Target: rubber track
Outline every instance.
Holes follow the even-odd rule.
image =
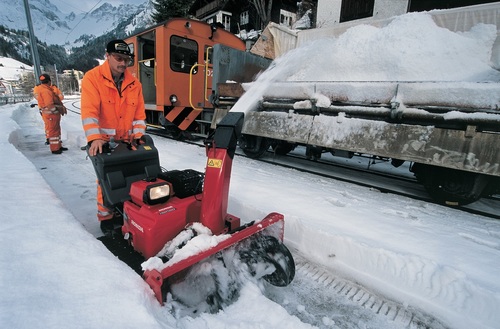
[[[138,275],[142,276],[143,272],[141,266],[141,265],[145,260],[141,254],[134,250],[132,246],[121,235],[114,238],[105,236],[99,237],[98,240],[102,242],[107,249],[120,260],[126,264],[134,270]]]

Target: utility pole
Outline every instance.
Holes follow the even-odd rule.
[[[37,86],[39,83],[39,78],[41,74],[40,63],[38,51],[36,41],[35,35],[34,34],[32,21],[29,7],[28,0],[24,0],[24,3],[26,15],[28,26],[30,41],[30,45],[33,62],[34,71],[35,75],[35,79]]]
[[[56,79],[56,86],[60,87],[59,86],[59,83],[57,71],[56,64],[54,64],[55,75]]]

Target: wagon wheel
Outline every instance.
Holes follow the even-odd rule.
[[[285,155],[289,153],[291,151],[295,149],[296,145],[296,144],[291,143],[284,141],[275,141],[277,142],[273,143],[272,148],[275,154],[280,155]]]
[[[239,146],[247,156],[254,159],[258,158],[264,154],[268,149],[270,144],[268,139],[263,137],[258,136],[248,135],[242,134],[239,141]]]
[[[480,199],[488,185],[490,178],[486,175],[440,167],[415,163],[411,169],[415,174],[418,180],[422,183],[429,194],[437,202],[451,206],[467,205]]]

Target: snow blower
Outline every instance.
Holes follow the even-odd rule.
[[[144,278],[151,288],[159,302],[163,304],[172,285],[183,280],[192,266],[212,257],[224,258],[223,253],[233,249],[251,274],[276,286],[286,286],[294,279],[295,265],[291,252],[283,245],[284,215],[272,212],[264,218],[242,224],[239,217],[227,213],[229,189],[232,164],[243,121],[243,113],[230,113],[218,124],[214,133],[205,140],[207,160],[205,174],[191,169],[166,171],[160,166],[158,152],[150,136],[144,135],[140,145],[132,145],[122,142],[109,142],[101,154],[90,157],[102,188],[105,205],[123,216],[120,238],[109,238],[105,243],[108,247],[114,243],[125,243],[147,261],[142,264]]]

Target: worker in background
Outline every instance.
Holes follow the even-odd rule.
[[[64,98],[64,96],[60,89],[55,85],[50,83],[51,88],[55,95],[58,97],[62,105],[62,101]],[[49,139],[47,130],[45,130],[46,140],[45,144],[48,145],[49,145]],[[42,116],[42,112],[40,108],[40,113]],[[43,116],[42,117],[43,119]]]
[[[68,149],[62,146],[61,137],[61,130],[60,123],[61,117],[67,113],[66,109],[59,98],[54,92],[51,85],[51,77],[45,73],[39,77],[40,83],[33,89],[34,96],[37,100],[38,104],[45,126],[46,137],[52,154],[60,154]]]
[[[88,144],[88,155],[93,156],[103,151],[103,145],[112,139],[116,142],[121,141],[138,143],[146,129],[145,121],[146,115],[141,83],[126,69],[133,56],[129,47],[123,40],[113,40],[108,43],[106,49],[106,60],[99,66],[92,69],[85,74],[82,83],[81,106],[81,115],[83,127]],[[97,217],[100,222],[100,226],[103,233],[108,236],[113,236],[115,232],[115,225],[120,226],[123,222],[120,214],[116,214],[104,205],[102,191],[99,182],[97,182]]]

